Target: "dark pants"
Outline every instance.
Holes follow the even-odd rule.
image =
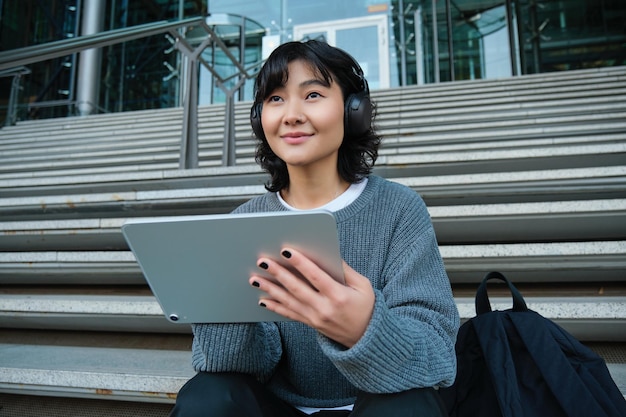
[[[252,377],[234,373],[207,373],[201,372],[185,384],[180,391],[170,417],[301,417],[306,415],[294,407],[278,398]],[[314,416],[387,417],[443,417],[447,415],[437,392],[431,388],[415,389],[393,394],[371,394],[362,392],[358,395],[353,411],[324,411],[314,414]]]

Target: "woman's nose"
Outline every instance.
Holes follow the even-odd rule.
[[[284,122],[287,124],[300,124],[304,122],[305,118],[300,105],[296,103],[291,103],[286,106],[284,118]]]

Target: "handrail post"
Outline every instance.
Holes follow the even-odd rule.
[[[17,112],[19,91],[22,89],[21,84],[21,79],[23,75],[27,75],[31,73],[31,70],[24,66],[20,66],[8,71],[0,71],[0,77],[11,77],[11,87],[9,99],[7,105],[7,114],[4,125],[9,126],[15,125],[17,121]]]
[[[184,87],[186,91],[183,106],[183,122],[181,139],[180,156],[179,165],[180,169],[190,169],[198,167],[198,146],[199,148],[197,127],[198,119],[197,115],[198,105],[198,65],[197,61],[188,55],[184,54],[185,58],[184,60],[186,69],[185,83]]]
[[[241,75],[239,81],[230,90],[222,83],[218,81],[218,86],[226,93],[225,114],[225,124],[223,144],[222,163],[223,166],[232,166],[236,165],[236,142],[235,119],[235,104],[234,95],[243,85],[246,79],[246,78]]]
[[[185,70],[186,72],[184,89],[185,93],[183,105],[183,121],[180,152],[179,169],[190,169],[197,168],[199,164],[199,146],[197,126],[198,122],[198,76],[200,55],[211,41],[211,36],[208,36],[198,47],[194,48],[182,39],[178,34],[172,33],[177,38],[175,46],[181,53],[184,57]]]
[[[5,123],[5,126],[11,126],[16,124],[17,118],[17,104],[19,91],[21,88],[21,81],[22,73],[16,73],[12,78],[10,94],[7,110],[7,115]]]

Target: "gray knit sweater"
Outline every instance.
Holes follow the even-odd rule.
[[[354,269],[370,279],[374,288],[376,299],[371,321],[360,341],[349,349],[327,338],[308,326],[294,322],[229,324],[196,324],[192,326],[194,334],[192,362],[196,371],[219,372],[240,372],[254,375],[279,397],[294,405],[314,407],[333,407],[353,403],[359,390],[375,393],[393,393],[417,387],[448,386],[453,382],[456,370],[454,346],[459,319],[427,209],[419,195],[406,187],[372,175],[363,193],[352,203],[334,214],[337,221],[342,258]],[[239,207],[235,212],[265,212],[286,210],[273,192],[251,200]]]

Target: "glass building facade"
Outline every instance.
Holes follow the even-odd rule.
[[[210,41],[200,56],[205,63],[198,68],[199,104],[222,103],[231,95],[234,100],[251,100],[253,80],[242,78],[229,56],[233,56],[252,73],[275,46],[285,41],[318,38],[349,51],[360,63],[373,90],[420,84],[490,78],[608,66],[626,65],[626,0],[243,0],[0,0],[0,52],[79,36],[89,10],[99,3],[98,27],[106,31],[152,22],[203,16],[229,51]],[[6,118],[12,101],[15,105],[17,120],[75,115],[78,93],[86,81],[97,86],[97,97],[93,112],[112,112],[181,106],[184,90],[184,73],[180,54],[163,34],[100,48],[98,70],[82,81],[77,69],[80,53],[31,64],[21,73],[9,69],[0,72],[0,122]],[[190,28],[185,35],[190,44],[199,45],[207,34]]]

